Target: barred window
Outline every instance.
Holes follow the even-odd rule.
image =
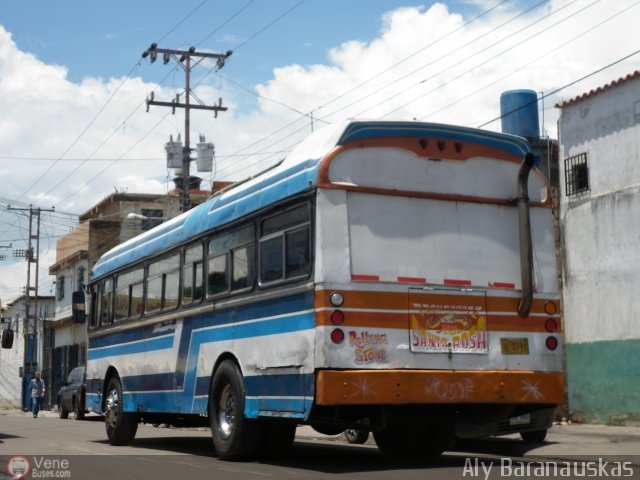
[[[582,153],[565,159],[565,191],[567,197],[575,196],[590,190],[589,174],[587,153]]]

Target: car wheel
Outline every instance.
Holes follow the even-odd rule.
[[[353,444],[364,444],[368,440],[369,436],[369,432],[365,430],[359,429],[348,429],[344,431],[344,435],[348,443]]]
[[[126,445],[131,443],[135,436],[138,425],[138,417],[134,414],[124,412],[122,390],[121,382],[117,376],[112,376],[109,381],[106,393],[105,406],[104,411],[106,432],[110,445]]]
[[[64,408],[62,404],[60,399],[58,399],[59,413],[59,418],[62,419],[67,419],[69,415],[69,411]]]
[[[84,408],[84,406],[78,401],[74,398],[73,404],[74,408],[74,419],[77,420],[83,420],[85,415]]]
[[[542,430],[533,431],[525,432],[519,432],[523,440],[528,443],[543,443],[546,437],[547,433],[547,428]]]
[[[224,360],[216,371],[212,383],[209,402],[209,416],[213,443],[216,451],[220,458],[232,460],[250,456],[255,454],[260,434],[260,426],[258,420],[247,419],[244,415],[245,402],[246,398],[243,378],[236,364],[229,360]]]

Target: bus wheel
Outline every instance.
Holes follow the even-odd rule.
[[[138,420],[136,415],[124,412],[121,381],[115,375],[110,378],[106,392],[105,407],[104,413],[106,430],[108,438],[110,444],[117,446],[130,444],[134,438],[138,427]]]
[[[258,420],[247,419],[244,415],[245,399],[245,391],[243,378],[236,364],[229,360],[224,360],[215,372],[211,388],[209,403],[209,416],[213,443],[219,458],[232,460],[249,456],[255,453],[259,436],[259,427]]]

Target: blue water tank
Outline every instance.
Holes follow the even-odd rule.
[[[500,100],[502,132],[529,138],[539,138],[539,122],[537,100],[537,93],[532,90],[512,90],[501,93]]]

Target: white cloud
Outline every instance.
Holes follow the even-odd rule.
[[[312,120],[268,99],[276,100],[305,113],[313,111],[313,127],[355,116],[370,118],[411,119],[476,126],[499,116],[499,96],[503,90],[525,88],[548,93],[630,53],[635,47],[635,21],[639,12],[634,0],[603,0],[594,4],[587,0],[552,0],[547,5],[513,20],[515,7],[500,8],[472,23],[443,4],[421,7],[405,7],[386,13],[379,36],[368,41],[348,41],[329,50],[326,63],[305,66],[294,64],[273,66],[273,77],[254,88],[260,98],[254,111],[239,111],[246,93],[223,81],[223,87],[201,85],[196,92],[206,103],[216,103],[220,95],[229,109],[214,120],[209,112],[194,112],[192,119],[192,140],[201,132],[216,143],[218,179],[240,179],[285,156],[285,151],[311,131]],[[152,106],[147,114],[142,101],[155,86],[139,78],[85,78],[80,84],[69,81],[65,66],[48,65],[18,48],[7,31],[0,27],[0,156],[18,159],[0,159],[0,171],[5,179],[2,198],[82,213],[115,189],[136,192],[161,192],[169,188],[163,147],[169,135],[182,131],[182,112],[172,117],[166,108]],[[557,112],[551,107],[559,98],[570,98],[638,69],[636,57],[568,88],[545,101],[545,129],[555,137]],[[0,296],[16,290],[16,266],[0,267]],[[79,169],[79,161],[58,161],[39,183],[34,183],[54,161],[20,160],[26,157],[58,158],[65,152],[64,159],[90,159]],[[119,87],[116,94],[84,136],[81,132]],[[170,100],[177,91],[166,88],[156,91],[156,99]],[[604,20],[628,7],[624,13],[598,26]],[[234,55],[229,62],[242,62],[242,55]],[[245,159],[241,154],[265,152]],[[486,127],[499,130],[499,121]],[[143,158],[149,161],[127,161],[126,158]],[[0,220],[13,221],[4,213]]]

